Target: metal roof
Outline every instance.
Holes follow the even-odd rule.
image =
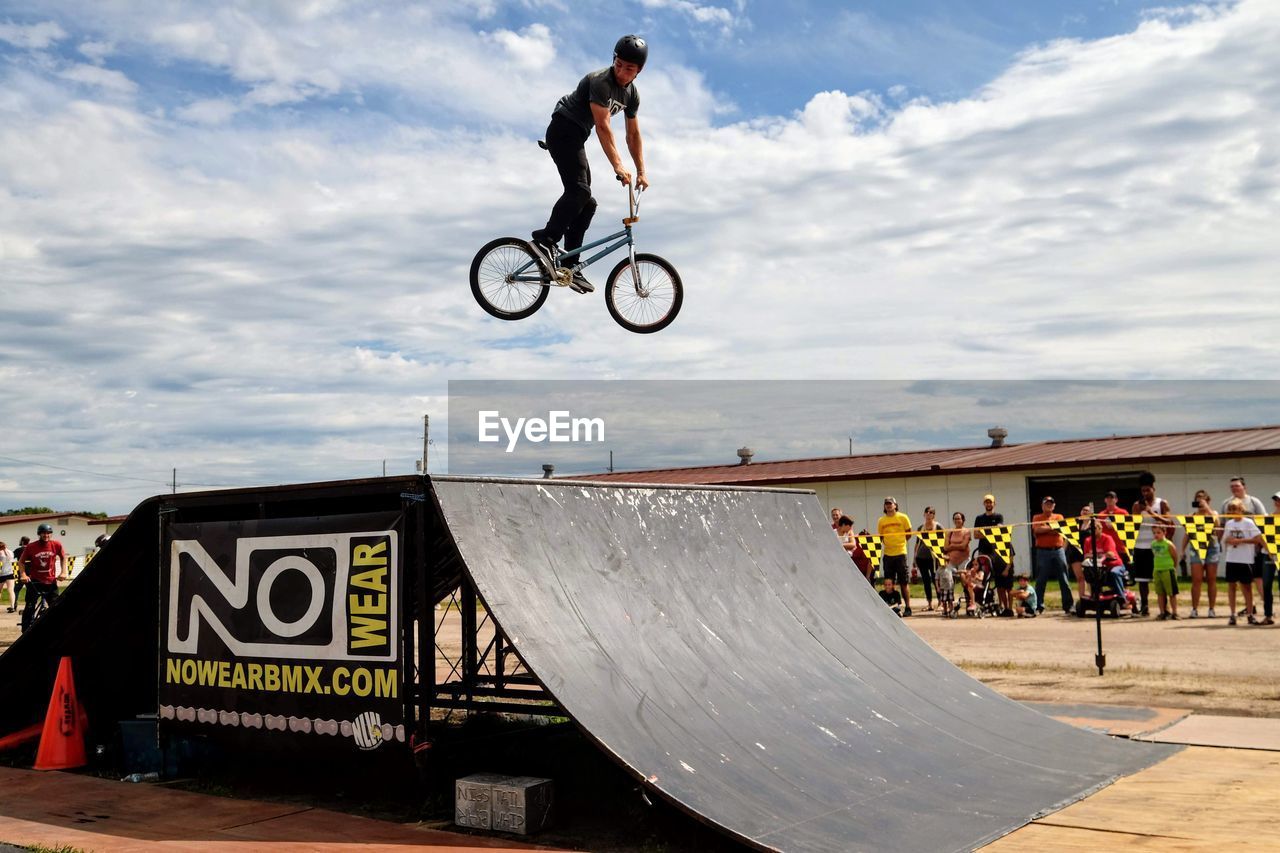
[[[756,485],[913,476],[973,473],[1101,465],[1139,465],[1157,462],[1280,454],[1280,425],[1227,429],[1031,442],[993,447],[987,446],[720,465],[576,475],[571,479],[638,483]]]
[[[49,513],[6,515],[0,515],[0,524],[5,525],[45,521],[60,518],[74,518],[91,519],[95,517],[75,512],[51,512]]]

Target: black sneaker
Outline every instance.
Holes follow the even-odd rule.
[[[904,618],[912,616],[912,612],[911,608],[907,607],[901,614]]]
[[[570,282],[569,287],[576,292],[581,293],[589,293],[594,292],[595,288],[579,271],[575,271]],[[910,615],[909,610],[906,615]]]
[[[540,232],[535,231],[531,236],[530,246],[548,268],[554,270],[557,265],[556,260],[559,254],[559,249],[555,244],[547,241],[544,237],[540,236]]]

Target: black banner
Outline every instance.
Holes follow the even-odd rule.
[[[160,587],[162,603],[159,676],[160,717],[163,730],[192,732],[240,743],[253,736],[259,745],[314,749],[328,744],[357,752],[404,744],[399,581],[401,576],[400,515],[377,514],[166,525]]]

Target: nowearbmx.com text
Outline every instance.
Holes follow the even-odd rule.
[[[513,422],[495,410],[480,410],[478,414],[478,440],[483,443],[500,443],[504,434],[506,438],[505,452],[512,453],[521,439],[534,443],[550,442],[557,443],[587,443],[604,441],[605,425],[602,418],[575,418],[566,410],[549,410],[547,418],[518,418]]]

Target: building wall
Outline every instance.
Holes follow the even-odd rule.
[[[77,558],[76,567],[83,565],[83,558],[94,551],[94,541],[102,531],[102,527],[89,525],[89,519],[81,516],[63,516],[46,520],[53,526],[53,538],[61,541],[68,556]],[[4,541],[12,551],[16,547],[22,536],[27,536],[34,542],[38,539],[36,531],[40,521],[27,521],[19,523],[5,523],[4,518],[0,515],[0,541]]]

